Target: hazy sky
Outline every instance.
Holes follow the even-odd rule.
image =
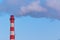
[[[16,35],[16,40],[56,40],[60,39],[60,14],[59,16],[60,12],[60,2],[59,4],[60,1],[58,0],[0,0],[0,40],[9,40],[10,32],[10,22],[9,17],[10,19],[10,14],[14,13],[12,14],[15,15],[15,35],[16,33],[15,37]]]

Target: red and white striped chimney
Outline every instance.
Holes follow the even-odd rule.
[[[14,27],[14,15],[11,15],[10,20],[10,40],[15,40],[15,36]]]

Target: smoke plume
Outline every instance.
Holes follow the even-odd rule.
[[[46,17],[44,18],[49,18],[60,19],[60,1],[58,0],[45,0],[44,4],[43,2],[44,0],[43,1],[39,0],[3,0],[0,4],[0,12],[5,12],[16,15],[17,16],[29,16],[37,18]]]

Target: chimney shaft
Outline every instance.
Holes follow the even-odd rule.
[[[11,15],[10,18],[10,40],[15,40],[15,36],[14,27],[14,15]]]

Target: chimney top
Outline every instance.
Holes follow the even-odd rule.
[[[11,15],[10,18],[10,22],[13,23],[14,23],[14,15]]]

